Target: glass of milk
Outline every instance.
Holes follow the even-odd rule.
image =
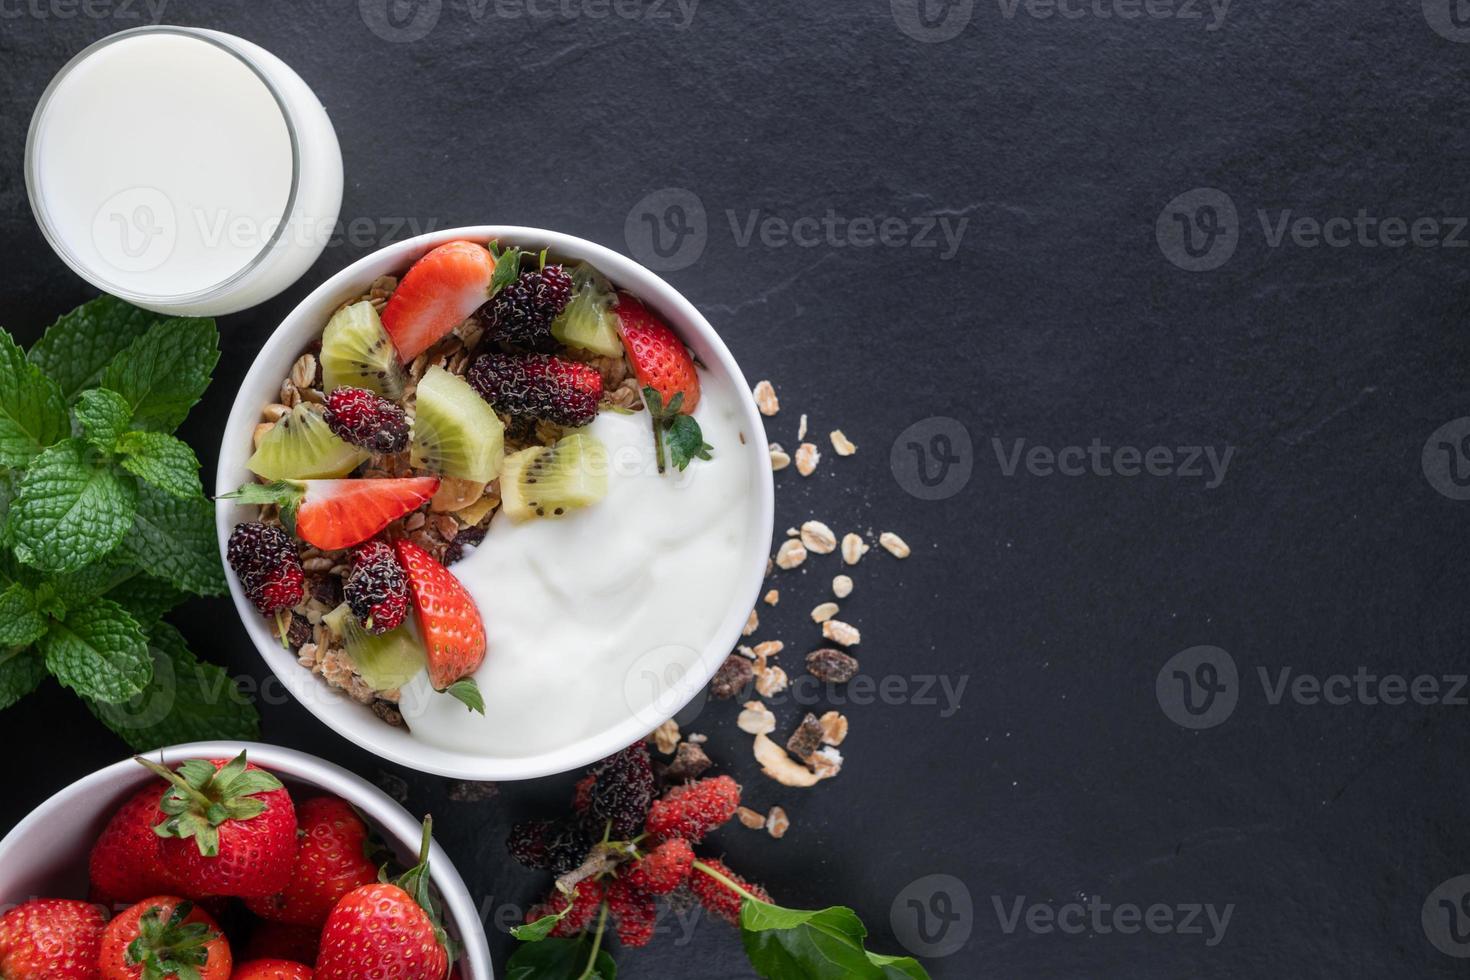
[[[114,34],[86,48],[62,69],[47,88],[32,117],[26,149],[26,179],[32,209],[50,245],[71,268],[94,286],[148,309],[169,314],[214,315],[238,311],[267,300],[294,283],[318,257],[332,233],[341,205],[343,173],[339,142],[324,109],[306,83],[285,63],[250,41],[216,31],[169,26],[149,26]]]

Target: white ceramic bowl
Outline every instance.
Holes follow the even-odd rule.
[[[455,751],[424,743],[405,729],[391,726],[305,670],[268,630],[267,621],[251,607],[232,571],[226,570],[234,600],[244,626],[268,665],[293,696],[338,734],[386,759],[417,770],[461,779],[508,780],[532,778],[571,770],[607,756],[641,738],[699,694],[737,642],[761,589],[770,547],[774,510],[773,486],[764,427],[739,367],[711,325],[685,297],[658,276],[625,256],[586,240],[541,229],[511,226],[472,226],[436,232],[396,243],[360,259],[323,283],[294,309],[268,339],[242,383],[224,430],[216,484],[217,493],[227,493],[253,478],[246,465],[262,407],[276,400],[278,387],[297,357],[320,333],[336,307],[362,294],[379,275],[400,274],[431,248],[451,240],[497,241],[533,252],[547,249],[559,260],[589,262],[618,287],[633,294],[665,319],[711,372],[729,379],[735,392],[743,393],[741,427],[747,438],[739,450],[749,454],[757,487],[752,535],[745,544],[747,573],[740,588],[733,590],[721,623],[693,669],[670,681],[657,700],[663,717],[630,708],[624,721],[592,737],[537,755],[498,756]],[[249,517],[250,509],[222,504],[216,512],[222,554],[233,526]]]
[[[128,758],[76,781],[44,802],[0,841],[0,908],[38,897],[86,897],[88,885],[87,863],[90,846],[116,810],[151,777],[140,764]],[[203,742],[169,747],[148,755],[171,766],[190,758],[231,758],[246,750],[250,761],[277,774],[294,793],[301,787],[339,796],[355,806],[401,861],[415,861],[422,835],[421,822],[374,785],[336,765],[292,749],[252,742]],[[474,900],[444,851],[435,842],[430,855],[431,877],[442,898],[446,928],[466,947],[460,965],[465,980],[493,980],[494,975],[485,934]]]

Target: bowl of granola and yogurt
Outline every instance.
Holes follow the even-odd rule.
[[[725,344],[691,303],[652,272],[612,250],[561,233],[510,226],[477,226],[434,233],[397,243],[355,262],[313,291],[273,332],[242,383],[225,429],[217,478],[218,530],[234,601],[251,638],[283,685],[321,720],[354,742],[402,765],[459,779],[533,778],[582,766],[637,740],[696,697],[737,642],[762,585],[772,538],[773,496],[768,447],[748,385]]]

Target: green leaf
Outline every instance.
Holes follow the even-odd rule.
[[[123,456],[120,466],[153,486],[181,499],[203,498],[203,488],[198,473],[200,465],[192,449],[182,441],[165,433],[145,431],[133,431],[125,434],[117,441],[116,448]]]
[[[183,636],[168,623],[154,623],[147,631],[148,648],[153,662],[153,676],[143,691],[124,702],[112,704],[87,701],[89,709],[100,719],[136,751],[143,752],[165,745],[208,740],[253,740],[259,737],[259,715],[253,704],[242,695],[234,680],[223,668],[197,660]]]
[[[22,467],[43,449],[68,436],[70,429],[60,388],[27,361],[25,353],[5,330],[0,330],[0,469]]]
[[[121,476],[78,439],[68,439],[42,452],[31,464],[23,478],[7,521],[9,539],[20,561],[49,572],[70,572],[96,561],[117,546],[133,522],[137,493],[132,481]]]
[[[31,348],[28,360],[58,384],[65,399],[72,400],[84,389],[93,385],[111,360],[163,318],[158,314],[135,307],[113,296],[103,295],[59,318]]]
[[[68,612],[64,622],[54,623],[40,644],[49,671],[64,685],[89,698],[107,702],[124,701],[144,690],[152,675],[152,662],[146,637],[139,626],[122,607],[106,599],[97,599],[88,605]]]
[[[0,709],[7,708],[35,690],[46,675],[46,666],[40,655],[33,649],[20,649],[0,652]]]
[[[599,949],[594,962],[591,955],[591,941],[584,937],[572,939],[551,939],[519,946],[506,965],[506,980],[597,980],[615,980],[617,973],[616,963],[606,949]],[[589,960],[593,962],[591,970],[587,970]]]
[[[218,335],[213,319],[175,318],[157,323],[114,358],[101,375],[102,385],[121,394],[132,408],[133,427],[170,432],[180,424],[205,390],[218,357]]]
[[[82,430],[91,444],[104,451],[112,451],[121,435],[128,430],[133,409],[119,393],[103,388],[85,390],[78,396],[73,411]]]
[[[512,247],[497,255],[492,247],[492,254],[495,259],[495,263],[490,290],[491,297],[518,278],[522,252],[518,248]]]
[[[138,573],[136,569],[115,557],[109,557],[70,573],[50,577],[47,581],[66,608],[78,608],[101,596]]]
[[[929,975],[911,958],[874,957],[862,947],[867,930],[854,911],[843,906],[814,911],[792,910],[747,898],[742,902],[741,917],[742,940],[751,964],[761,976],[773,980],[847,980],[883,980],[896,974],[926,980]]]
[[[126,609],[135,620],[146,627],[156,622],[161,616],[189,598],[188,594],[169,583],[145,574],[138,573],[107,591],[106,596]]]
[[[710,460],[713,447],[704,441],[699,423],[691,416],[679,414],[669,422],[665,441],[668,447],[673,465],[683,471],[693,459]],[[682,392],[676,395],[676,400],[682,396]]]
[[[36,597],[29,589],[19,583],[13,583],[0,594],[0,649],[28,646],[40,639],[48,629],[47,619],[39,607]]]
[[[868,958],[876,966],[883,970],[882,976],[887,980],[899,980],[899,978],[909,978],[909,980],[929,980],[929,976],[922,966],[913,957],[900,957],[890,956],[868,952]]]
[[[529,923],[511,928],[510,931],[513,937],[524,942],[539,942],[548,938],[551,932],[573,909],[576,892],[575,887],[571,894],[566,896],[565,905],[560,912],[544,915]]]
[[[127,532],[120,550],[127,559],[156,576],[187,592],[198,595],[220,595],[226,589],[214,520],[214,505],[206,499],[180,500],[147,486],[139,487],[135,521]]]

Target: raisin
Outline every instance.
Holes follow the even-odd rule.
[[[814,714],[807,713],[800,724],[787,741],[786,748],[791,755],[803,759],[812,754],[821,746],[824,732],[820,723]]]
[[[753,680],[753,666],[750,660],[738,654],[731,654],[717,671],[710,685],[710,695],[717,699],[730,699],[749,687]]]
[[[845,683],[858,673],[859,662],[851,656],[838,650],[830,648],[824,648],[813,651],[807,655],[806,662],[808,671],[820,680],[829,683]]]

